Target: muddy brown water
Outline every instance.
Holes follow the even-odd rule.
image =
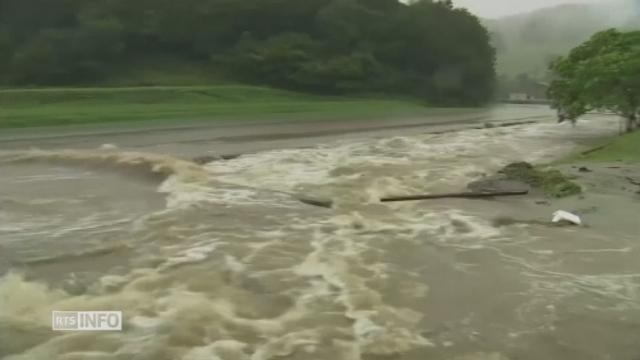
[[[136,142],[133,134],[112,134],[93,137],[21,139],[3,143],[0,165],[0,359],[212,359],[233,360],[302,359],[640,359],[640,262],[638,201],[623,201],[619,193],[595,190],[584,197],[541,205],[529,197],[498,200],[445,200],[391,204],[376,202],[382,196],[454,191],[512,161],[549,162],[617,130],[617,119],[590,115],[577,128],[556,124],[547,109],[527,107],[520,110],[542,122],[505,128],[471,129],[435,134],[432,126],[326,133],[312,138],[266,137],[259,143],[229,143],[225,138],[250,133],[250,129],[162,132]],[[51,331],[51,310],[123,310],[125,331],[112,333],[60,333]],[[548,220],[556,207],[581,212],[589,227],[549,227],[524,220]],[[193,154],[231,153],[240,150],[252,150],[239,158],[200,165],[184,160]],[[333,199],[337,208],[330,210],[304,205],[286,193],[298,193]],[[482,118],[509,120],[518,108],[493,109]],[[507,217],[523,221],[497,226],[493,220]],[[295,127],[272,127],[275,133],[296,133]],[[40,143],[42,149],[25,149],[30,141]],[[98,149],[102,142],[119,145]],[[185,141],[199,133],[199,141]]]

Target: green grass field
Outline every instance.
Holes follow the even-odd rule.
[[[611,162],[640,163],[640,129],[632,133],[615,138],[612,142],[597,150],[584,155],[576,155],[570,158],[569,161]]]
[[[160,87],[96,88],[73,89],[69,88],[45,89],[0,90],[0,128],[12,128],[151,120],[155,121],[210,120],[215,121],[241,119],[259,120],[264,119],[351,119],[375,117],[420,115],[429,111],[427,107],[415,100],[395,99],[385,99],[373,97],[344,97],[311,95],[260,87],[236,85],[219,85],[217,86]]]

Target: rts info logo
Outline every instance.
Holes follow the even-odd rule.
[[[55,331],[122,331],[122,311],[52,311],[52,329]]]

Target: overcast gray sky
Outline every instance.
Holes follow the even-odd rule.
[[[539,8],[569,3],[575,3],[596,2],[596,0],[512,0],[453,0],[457,7],[466,7],[478,16],[488,18],[493,18],[520,13],[524,12],[528,12]]]

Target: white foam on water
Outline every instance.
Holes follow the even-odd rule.
[[[363,263],[359,255],[366,247],[355,242],[352,224],[357,224],[356,229],[364,228],[370,230],[375,227],[379,229],[383,228],[378,222],[363,224],[363,218],[357,213],[333,217],[329,222],[346,228],[330,236],[320,231],[314,232],[312,244],[315,250],[293,271],[300,276],[312,278],[320,276],[325,282],[312,282],[313,288],[306,295],[313,297],[326,297],[329,293],[327,286],[339,289],[336,300],[343,304],[346,309],[345,316],[354,320],[351,331],[358,345],[358,351],[363,354],[391,354],[402,353],[415,348],[434,345],[420,334],[416,327],[423,315],[413,310],[397,308],[385,304],[380,293],[366,284],[368,279],[356,274],[353,268],[360,267],[369,270],[380,271],[380,264],[369,265]],[[425,293],[416,293],[417,297]]]
[[[10,273],[0,278],[0,318],[23,322],[30,322],[42,326],[49,325],[51,315],[50,311],[54,309],[55,303],[65,298],[66,294],[62,291],[52,291],[44,284],[33,282],[27,282],[22,275],[15,273]]]
[[[119,149],[119,147],[117,145],[113,144],[104,144],[99,147],[100,150],[109,151],[114,151]]]
[[[471,353],[460,356],[456,356],[450,360],[511,360],[503,354],[495,352],[492,353],[488,352],[477,352],[475,353]]]
[[[248,345],[243,343],[232,340],[221,340],[207,346],[195,347],[182,357],[182,360],[223,360],[227,359],[240,360],[248,360],[250,359],[246,352]]]
[[[209,163],[204,167],[220,181],[246,186],[289,192],[320,193],[339,201],[344,197],[354,198],[354,194],[362,194],[358,201],[373,202],[384,196],[412,194],[437,190],[462,190],[468,182],[477,178],[479,174],[492,172],[512,161],[549,161],[560,157],[574,149],[576,144],[566,138],[590,137],[611,130],[612,119],[586,118],[577,129],[549,123],[494,129],[470,130],[438,135],[420,135],[377,140],[355,140],[335,142],[332,146],[298,149],[270,151],[243,156],[235,160]]]
[[[545,277],[538,275],[529,273],[528,275],[532,277],[532,293],[536,293],[539,296],[543,294],[553,299],[559,299],[584,294],[589,294],[596,295],[602,299],[609,299],[604,304],[600,304],[596,307],[604,308],[640,310],[640,274],[614,274],[590,275],[562,274],[558,273],[553,276],[549,274]],[[613,303],[609,300],[615,300]]]
[[[245,264],[244,264],[239,261],[234,257],[230,255],[226,255],[225,258],[225,262],[228,268],[229,269],[234,273],[240,273],[245,272],[247,268]]]
[[[211,244],[197,245],[191,246],[187,249],[180,252],[175,256],[168,258],[158,269],[162,271],[176,266],[201,262],[207,259],[210,254],[216,249],[216,243],[209,243]],[[211,240],[214,242],[216,240]]]
[[[283,191],[293,191],[297,185],[303,183],[320,184],[331,181],[328,173],[331,169],[330,165],[337,161],[334,157],[345,156],[339,152],[321,148],[314,149],[303,149],[279,150],[243,156],[230,161],[208,163],[205,168],[216,176],[220,181],[247,186],[254,186]]]

